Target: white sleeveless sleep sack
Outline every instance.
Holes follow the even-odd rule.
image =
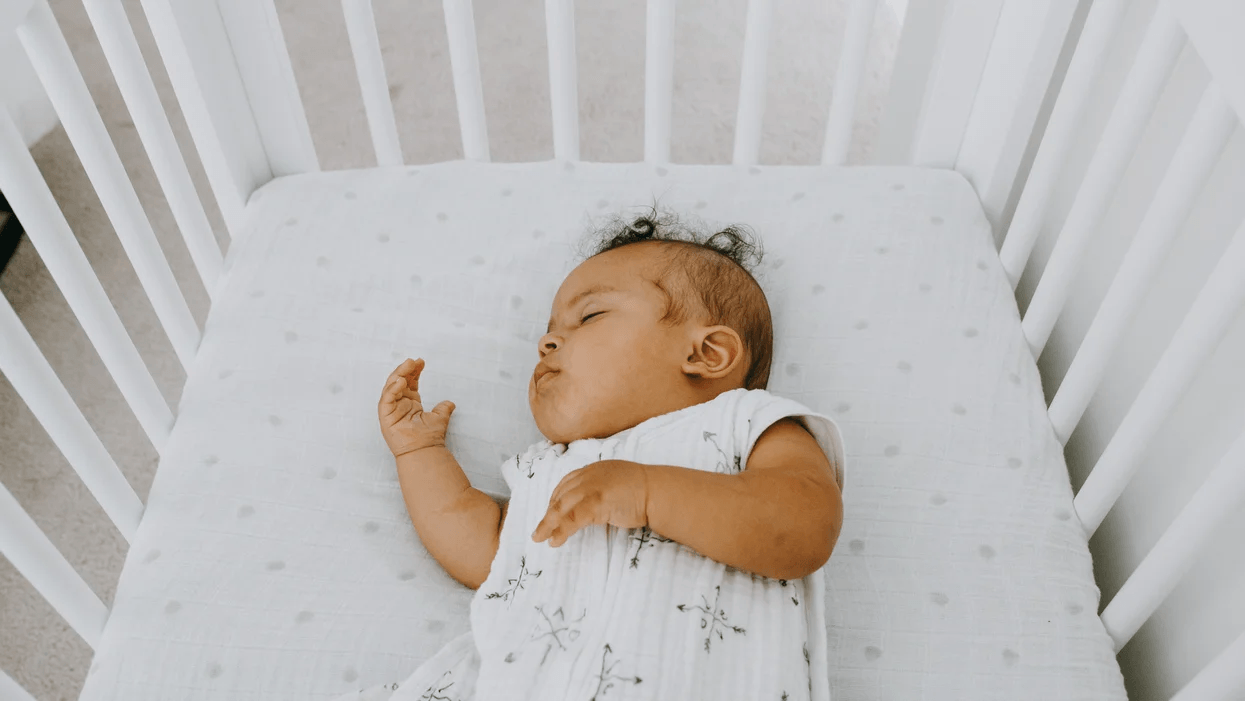
[[[471,631],[455,639],[403,681],[341,697],[369,701],[519,701],[614,701],[675,699],[829,701],[822,568],[799,580],[777,580],[735,569],[708,558],[649,529],[593,525],[574,533],[560,548],[532,541],[530,536],[547,511],[552,491],[568,473],[598,460],[617,459],[732,474],[742,470],[757,439],[775,420],[799,416],[830,460],[842,490],[845,461],[843,438],[835,421],[796,402],[761,390],[735,389],[704,403],[658,416],[608,438],[576,440],[567,445],[540,441],[506,462],[501,471],[512,493],[495,560],[470,606]]]

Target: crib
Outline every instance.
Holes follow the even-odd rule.
[[[85,6],[212,306],[205,328],[198,329],[46,0],[0,0],[0,42],[20,42],[36,69],[188,377],[176,412],[163,399],[8,114],[0,109],[0,187],[161,459],[147,503],[139,499],[8,302],[0,303],[0,368],[131,546],[111,609],[98,598],[14,498],[0,486],[0,551],[96,652],[81,699],[324,699],[402,677],[466,627],[470,591],[450,579],[423,549],[410,524],[373,411],[381,382],[404,356],[428,359],[421,392],[457,402],[449,443],[476,487],[504,498],[497,464],[537,437],[526,407],[526,380],[554,290],[575,261],[575,240],[591,217],[652,201],[720,223],[747,222],[761,233],[768,254],[757,275],[773,305],[777,340],[770,388],[841,421],[848,457],[844,531],[827,566],[828,667],[834,699],[1125,699],[1117,654],[1156,610],[1245,500],[1245,432],[1224,453],[1124,585],[1101,608],[1088,543],[1135,474],[1143,453],[1245,303],[1245,225],[1236,230],[1096,464],[1074,496],[1062,449],[1093,398],[1131,320],[1245,111],[1245,6],[1231,0],[1159,0],[1022,319],[1015,296],[1104,62],[1128,5],[1124,0],[914,0],[908,7],[888,105],[890,159],[879,165],[845,165],[877,0],[851,0],[819,165],[775,166],[759,162],[773,0],[748,0],[732,163],[716,165],[671,162],[674,0],[647,0],[642,162],[604,163],[581,160],[576,65],[575,3],[545,0],[553,154],[539,163],[491,162],[471,0],[443,0],[464,159],[416,166],[404,163],[371,0],[341,2],[377,166],[322,172],[273,0],[141,0],[231,242],[221,254],[119,0],[86,0]],[[1048,406],[1037,362],[1072,294],[1072,280],[1184,46],[1191,46],[1210,77],[1071,365]],[[1172,699],[1206,701],[1245,696],[1245,633],[1184,682]],[[35,698],[0,669],[0,699]]]

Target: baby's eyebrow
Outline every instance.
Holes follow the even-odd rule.
[[[579,301],[585,297],[592,295],[608,292],[617,291],[617,287],[601,284],[597,284],[586,289],[577,294],[567,303],[566,307],[571,308]],[[547,333],[551,333],[554,327],[553,319],[551,318],[547,326]]]

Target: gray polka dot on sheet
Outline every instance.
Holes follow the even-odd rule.
[[[1014,384],[1020,384],[1020,378],[1018,374],[1014,373],[1009,373],[1009,380]]]
[[[792,196],[791,201],[795,202],[800,200],[805,197],[805,192],[797,192]]]
[[[911,364],[906,361],[901,360],[897,363],[896,367],[902,372],[906,373],[910,372],[912,368]]]
[[[1022,466],[1023,462],[1022,460],[1016,457],[1009,457],[1007,461],[1008,467],[1014,469],[1018,468]]]
[[[1005,648],[1002,652],[1002,656],[1005,664],[1008,666],[1014,666],[1019,658],[1019,654],[1009,648]]]
[[[353,200],[357,199],[357,194],[352,191],[346,191],[344,197],[348,200]]]
[[[181,610],[182,606],[180,602],[176,601],[169,601],[164,608],[165,615],[171,615],[176,613]]]
[[[940,216],[932,216],[930,219],[931,224],[935,225],[935,226],[944,224],[944,219]]]
[[[919,288],[920,292],[927,292],[931,290],[932,286],[928,283],[920,283]]]
[[[222,666],[218,663],[210,663],[206,669],[206,673],[209,678],[214,678],[219,677],[222,673]]]
[[[314,618],[314,614],[311,612],[306,610],[302,610],[296,615],[295,620],[298,623],[306,623],[310,621]]]
[[[537,239],[544,237],[544,231],[537,229],[532,231],[532,238]]]
[[[947,501],[947,497],[940,493],[936,493],[930,497],[930,502],[935,505],[944,505]]]
[[[958,403],[955,403],[952,408],[953,413],[960,415],[965,415],[967,412],[966,408],[962,405]]]
[[[274,560],[267,563],[266,568],[270,571],[279,571],[284,569],[286,565],[283,561],[278,560]]]
[[[984,261],[978,260],[975,266],[980,270],[984,271],[988,269],[987,265]]]
[[[330,261],[327,257],[323,256],[319,256],[316,261],[318,267],[324,268],[329,267]]]
[[[505,188],[500,193],[502,197],[508,197],[513,194],[513,190],[510,188]]]
[[[498,373],[499,377],[505,380],[509,380],[513,379],[512,374],[504,370],[499,370]]]
[[[240,518],[246,518],[252,516],[255,512],[254,506],[249,505],[241,505],[237,510],[237,516]]]
[[[144,557],[143,562],[148,565],[158,559],[161,555],[161,551],[158,549],[153,549]]]
[[[897,455],[900,451],[899,446],[891,444],[885,447],[883,452],[885,456],[890,457]]]
[[[782,267],[785,263],[785,259],[776,259],[771,264],[771,268],[776,270]]]
[[[373,521],[369,521],[364,524],[363,529],[367,534],[376,533],[379,529],[379,524]]]
[[[227,369],[220,372],[218,376],[219,379],[225,379],[229,377],[233,374],[234,370],[232,369]]]
[[[1061,521],[1069,521],[1071,518],[1071,513],[1066,509],[1060,509],[1056,510],[1054,514],[1056,518]]]
[[[275,426],[279,426],[282,424],[282,420],[279,416],[275,415],[269,415],[268,420],[271,425]]]
[[[297,341],[299,337],[297,333],[292,331],[287,331],[284,335],[285,343],[293,343]]]
[[[825,286],[820,284],[812,286],[812,294],[816,295],[824,293],[825,289]]]
[[[436,215],[437,220],[440,222],[444,222],[448,220],[448,215],[444,212],[438,212]]]
[[[353,307],[351,311],[355,313],[359,313],[363,312],[363,308],[361,307]]]
[[[598,209],[602,209],[606,208],[609,204],[608,200],[602,199],[596,203]]]
[[[1072,615],[1076,615],[1082,613],[1084,608],[1081,604],[1072,602],[1066,605],[1065,609],[1068,613]]]
[[[456,328],[463,328],[466,326],[465,322],[461,321],[454,321],[452,325]]]
[[[884,246],[880,246],[875,249],[878,254],[882,254],[883,255],[887,253],[889,249],[888,247]]]
[[[789,363],[785,365],[786,374],[789,376],[793,376],[797,375],[800,371],[800,366],[795,363]]]
[[[574,171],[576,167],[574,162],[567,161],[562,168],[566,171]]]
[[[858,539],[854,539],[849,542],[849,549],[854,553],[861,553],[865,548],[865,544],[863,540]]]
[[[963,336],[970,338],[978,336],[978,331],[972,327],[967,327],[963,332]]]
[[[265,292],[264,290],[253,290],[250,294],[250,298],[259,298],[264,296]]]
[[[440,633],[445,627],[445,622],[440,620],[428,620],[425,625],[426,630],[431,633]]]
[[[838,223],[844,221],[845,217],[844,213],[834,213],[831,218],[833,222]]]
[[[329,388],[331,393],[336,395],[342,392],[344,388],[340,384],[336,383],[332,383]]]
[[[867,320],[861,319],[856,322],[852,327],[858,330],[862,330],[868,328],[869,324]]]
[[[891,185],[891,189],[894,191],[900,191],[905,189],[906,185],[902,183],[896,183]]]
[[[483,265],[485,262],[485,258],[480,255],[476,255],[471,258],[470,261],[473,265]]]
[[[377,240],[382,243],[386,243],[390,240],[390,236],[388,234],[382,233],[377,236]]]
[[[658,176],[666,176],[669,172],[667,168],[663,167],[658,167],[654,170]]]
[[[398,578],[402,581],[410,581],[416,578],[416,574],[413,570],[405,570],[398,575]]]
[[[357,671],[352,667],[348,667],[343,671],[342,678],[347,682],[353,682],[357,680],[359,675]]]
[[[844,413],[849,411],[851,407],[850,403],[844,402],[839,402],[835,407],[835,411],[840,413]]]
[[[409,176],[413,176],[417,175],[421,172],[420,169],[415,168],[417,169],[412,169],[407,171],[406,175]]]
[[[874,661],[881,657],[882,651],[881,649],[875,646],[867,646],[864,651],[865,656],[867,660]]]
[[[939,606],[946,606],[949,602],[949,598],[945,593],[937,592],[932,592],[929,597],[931,602]]]
[[[507,663],[513,663],[515,659],[515,656],[513,652],[509,652],[503,660]]]
[[[984,545],[979,546],[978,551],[980,556],[987,560],[991,560],[995,557],[996,553],[995,549],[988,545]]]
[[[295,217],[291,217],[285,221],[285,225],[291,227],[297,224],[299,220]]]
[[[761,173],[761,169],[755,166],[753,166],[749,168],[749,173],[752,175],[757,175]]]
[[[708,206],[706,201],[700,200],[702,201],[698,201],[695,205],[695,209],[699,209],[697,210],[703,209]]]
[[[208,466],[211,466],[216,464],[220,461],[219,457],[213,454],[214,455],[209,455],[204,458],[203,463]]]
[[[413,287],[417,288],[422,286],[422,280],[421,276],[416,274],[410,276],[409,281]]]
[[[337,471],[332,468],[326,468],[320,473],[320,477],[325,480],[330,480],[334,479],[337,475]]]

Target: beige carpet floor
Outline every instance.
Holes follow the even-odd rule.
[[[111,602],[127,546],[7,380],[0,380],[0,478],[104,602]],[[0,280],[0,286],[93,428],[142,498],[149,492],[158,458],[28,239],[23,241]],[[818,163],[847,0],[775,0],[761,163],[768,164]],[[732,153],[746,0],[683,0],[677,8],[672,160],[682,163],[728,163]],[[543,4],[540,0],[475,0],[475,12],[492,157],[498,161],[546,160],[552,157]],[[582,159],[593,161],[642,161],[645,2],[592,0],[576,3]],[[437,0],[373,0],[407,163],[423,163],[462,158],[441,5]],[[354,168],[375,164],[338,0],[276,0],[322,169]],[[175,408],[186,377],[62,128],[57,128],[32,148],[33,155],[110,298],[168,400]],[[93,652],[6,560],[0,557],[0,667],[42,701],[77,699]],[[209,304],[79,0],[51,0],[109,130],[201,327]],[[879,7],[849,162],[863,162],[875,138],[898,36],[898,23],[887,8]],[[223,250],[229,242],[137,0],[124,1]]]

